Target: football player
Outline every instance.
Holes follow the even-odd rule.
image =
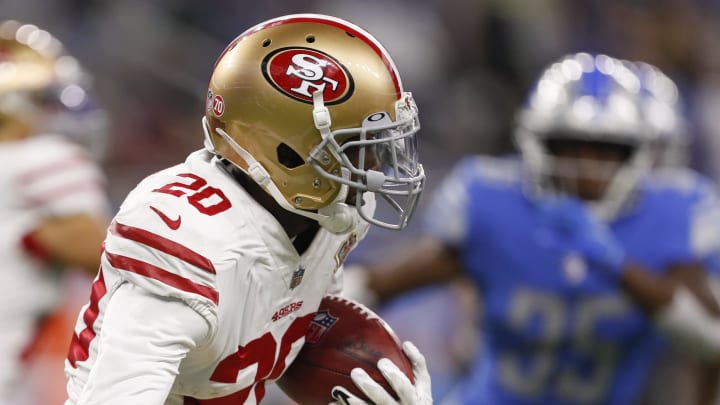
[[[265,385],[279,378],[301,349],[307,329],[324,295],[338,290],[343,261],[372,224],[393,229],[405,228],[420,195],[425,177],[416,155],[416,134],[419,128],[418,111],[410,94],[404,91],[399,74],[389,54],[371,34],[347,21],[325,15],[301,14],[278,17],[250,28],[231,42],[217,60],[210,79],[204,119],[205,147],[189,155],[186,161],[147,177],[128,195],[111,224],[105,243],[100,271],[87,304],[80,313],[66,363],[68,405],[115,404],[257,404],[264,398]],[[414,366],[415,385],[393,364],[378,363],[403,404],[431,404],[430,383],[423,357],[411,344],[404,345]],[[399,403],[359,368],[353,371],[354,382],[377,404]],[[355,404],[363,402],[341,386],[328,393],[328,403]],[[396,214],[389,219],[374,216],[375,196]]]
[[[706,281],[706,265],[718,251],[718,203],[716,190],[708,180],[686,169],[654,171],[657,131],[642,110],[639,77],[623,62],[607,56],[581,53],[562,58],[543,72],[518,115],[516,138],[521,157],[498,158],[475,156],[461,160],[434,196],[427,217],[427,237],[412,251],[390,263],[373,266],[354,274],[357,282],[364,282],[381,302],[411,288],[448,280],[461,274],[468,276],[479,290],[484,308],[482,342],[473,370],[452,401],[467,404],[629,404],[636,400],[665,337],[675,341],[682,350],[716,358],[720,352],[720,334],[711,325],[719,310]]]
[[[43,322],[56,306],[62,290],[61,276],[66,269],[74,268],[95,275],[99,266],[99,254],[109,218],[109,207],[104,188],[104,177],[89,151],[74,140],[84,139],[98,141],[104,134],[93,132],[79,133],[88,127],[73,125],[77,113],[91,113],[86,74],[75,59],[65,53],[59,41],[47,32],[35,26],[12,21],[2,21],[0,25],[0,160],[2,167],[0,174],[0,255],[0,330],[0,403],[18,403],[13,399],[22,383],[23,360]],[[65,123],[62,128],[56,124],[61,121]]]

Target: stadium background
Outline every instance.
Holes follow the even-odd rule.
[[[320,12],[344,17],[368,29],[388,48],[401,72],[406,88],[414,93],[421,111],[422,129],[421,159],[427,168],[429,193],[457,157],[470,153],[502,154],[511,151],[512,116],[535,75],[549,62],[571,51],[599,52],[655,64],[677,82],[685,101],[691,166],[719,181],[720,175],[720,77],[720,2],[709,0],[334,0],[199,1],[183,0],[0,0],[0,18],[32,23],[50,31],[93,73],[98,98],[108,109],[112,122],[109,143],[103,163],[109,180],[109,192],[115,208],[143,176],[184,159],[187,153],[202,146],[200,123],[208,77],[216,57],[233,37],[256,22],[279,15],[298,12]],[[471,292],[459,285],[448,288],[427,289],[395,301],[380,311],[403,338],[413,338],[430,359],[436,395],[446,392],[471,356],[474,338],[472,324],[477,309]],[[27,380],[27,405],[63,403],[64,383],[61,367],[77,309],[86,299],[87,279],[73,276],[68,282],[65,309],[39,343]],[[406,233],[374,229],[365,244],[352,254],[349,261],[380,260],[410,241],[419,226],[416,220]]]

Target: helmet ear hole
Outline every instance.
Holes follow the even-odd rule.
[[[298,167],[306,163],[305,162],[304,159],[294,150],[285,143],[280,143],[277,148],[277,158],[279,163],[290,169]]]

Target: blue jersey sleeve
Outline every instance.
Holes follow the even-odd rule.
[[[467,237],[468,227],[469,206],[470,200],[468,191],[471,179],[468,175],[472,163],[470,159],[463,159],[452,169],[432,196],[423,218],[423,225],[425,233],[450,246],[459,247]]]
[[[704,261],[708,263],[717,262],[713,258],[720,255],[720,202],[716,186],[708,179],[688,169],[674,169],[659,172],[652,182],[651,187],[651,195],[654,200],[653,205],[666,214],[660,216],[667,223],[669,234],[664,244],[658,248],[665,249],[671,261],[676,263]]]
[[[473,231],[472,226],[485,221],[477,219],[483,217],[494,208],[494,198],[487,198],[504,192],[511,188],[516,188],[519,183],[519,161],[514,157],[471,156],[462,160],[452,169],[432,196],[427,209],[424,214],[423,223],[425,233],[450,246],[461,248],[470,237]]]

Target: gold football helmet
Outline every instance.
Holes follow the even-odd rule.
[[[0,21],[0,94],[2,98],[0,105],[0,111],[31,121],[37,118],[38,106],[34,101],[38,98],[37,94],[57,82],[70,80],[69,76],[78,74],[79,70],[76,61],[69,57],[65,58],[61,43],[49,33],[33,25],[20,23],[14,20]]]
[[[206,148],[242,169],[282,206],[292,212],[319,220],[322,225],[336,232],[342,232],[348,227],[340,218],[347,215],[344,199],[350,187],[357,193],[357,209],[361,217],[373,224],[393,229],[401,229],[407,225],[422,190],[425,176],[417,159],[416,134],[419,129],[418,111],[410,93],[404,92],[399,74],[390,56],[380,43],[364,30],[344,20],[324,15],[298,14],[272,19],[247,30],[230,43],[217,61],[210,80],[203,123],[206,135]],[[377,218],[369,209],[363,209],[362,195],[367,192],[374,193],[388,203],[396,217],[392,222]],[[366,163],[373,153],[373,164]]]
[[[0,22],[0,66],[0,92],[4,92],[20,90],[38,89],[46,86],[56,78],[55,67],[55,62],[62,52],[62,45],[53,37],[49,33],[31,25],[25,25],[13,20]]]
[[[100,157],[104,151],[107,135],[107,114],[96,102],[91,91],[91,77],[74,57],[68,55],[60,41],[48,32],[31,24],[25,24],[12,20],[0,21],[0,119],[21,121],[33,132],[50,132],[65,135],[89,149],[95,156]]]

